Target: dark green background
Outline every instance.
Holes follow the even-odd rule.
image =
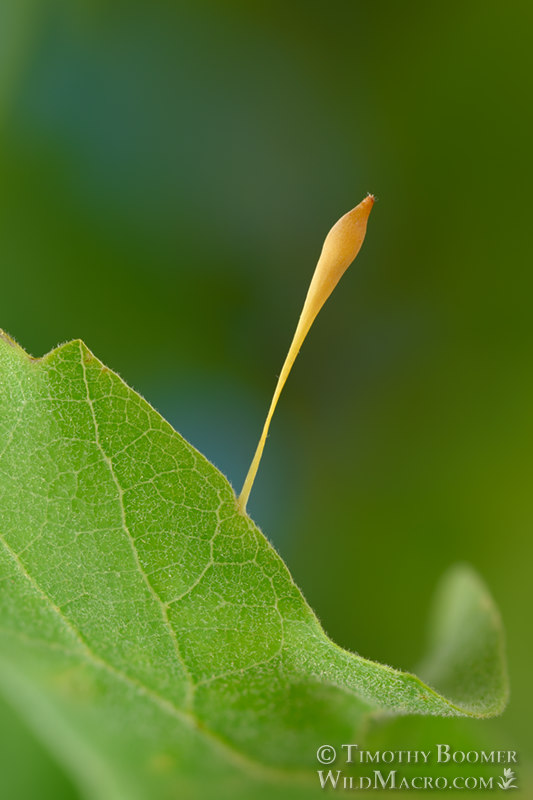
[[[413,668],[423,652],[427,609],[434,586],[448,565],[466,559],[484,576],[504,614],[513,693],[508,712],[497,722],[459,723],[458,736],[467,731],[527,755],[530,725],[533,399],[532,141],[533,9],[530,0],[319,2],[97,2],[8,0],[0,5],[0,325],[37,357],[66,339],[78,337],[137,389],[240,488],[325,234],[334,221],[370,191],[378,195],[364,248],[328,304],[306,342],[279,406],[249,510],[276,545],[329,634],[342,645],[398,667]],[[71,787],[6,708],[0,738],[2,797],[71,797]]]

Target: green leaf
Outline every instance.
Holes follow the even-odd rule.
[[[499,714],[506,700],[506,682],[500,620],[486,589],[470,570],[459,570],[448,584],[427,668],[450,694],[445,696],[417,678],[344,651],[328,639],[279,556],[251,520],[237,512],[234,492],[225,478],[113,372],[101,364],[79,340],[64,345],[35,361],[4,334],[0,339],[0,687],[94,798],[265,797],[305,797],[316,790],[316,750],[323,742],[352,742],[370,716],[379,713],[485,716]]]
[[[473,716],[484,716],[489,708],[495,713],[501,712],[505,706],[508,692],[503,631],[499,613],[481,580],[472,569],[465,565],[458,565],[447,573],[437,590],[431,621],[429,654],[418,670],[428,683],[435,685],[458,706]]]
[[[65,773],[47,751],[46,745],[35,737],[17,714],[0,695],[0,773],[2,777],[2,793],[4,797],[20,800],[24,798],[38,798],[42,800],[49,798],[56,800],[77,800],[79,794]],[[31,763],[31,769],[26,768]]]

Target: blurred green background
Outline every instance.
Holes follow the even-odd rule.
[[[330,635],[342,645],[398,667],[413,668],[423,653],[427,610],[434,586],[448,565],[467,560],[482,573],[501,608],[508,634],[512,697],[508,711],[496,722],[455,723],[454,730],[492,737],[496,747],[518,749],[525,760],[530,736],[531,587],[533,511],[532,234],[532,2],[413,0],[271,2],[8,0],[0,5],[0,224],[1,260],[0,325],[36,357],[69,338],[79,338],[141,393],[240,488],[325,234],[334,221],[370,191],[378,196],[363,251],[329,302],[302,350],[277,412],[249,510],[276,546]],[[6,705],[0,728],[2,797],[77,797],[68,779]]]

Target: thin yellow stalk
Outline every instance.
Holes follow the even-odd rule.
[[[280,374],[257,448],[237,503],[239,510],[244,513],[262,455],[271,421],[282,390],[298,353],[314,320],[327,299],[348,267],[356,257],[364,240],[368,218],[374,202],[374,195],[368,195],[362,202],[338,220],[326,236],[319,259],[312,278],[295,333]]]

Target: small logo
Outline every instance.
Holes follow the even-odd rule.
[[[515,783],[516,779],[514,771],[507,767],[504,771],[504,775],[499,779],[498,784],[499,788],[505,790],[513,788],[518,788]]]

